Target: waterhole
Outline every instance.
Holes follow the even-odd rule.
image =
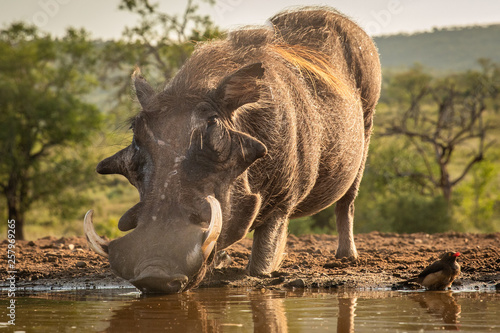
[[[161,332],[165,331],[182,332],[420,332],[438,330],[459,330],[463,332],[500,332],[500,291],[466,291],[468,290],[439,292],[417,291],[336,291],[288,290],[212,288],[196,290],[181,294],[144,297],[133,289],[42,292],[15,296],[15,326],[8,325],[10,299],[5,293],[0,300],[0,331],[33,332]]]

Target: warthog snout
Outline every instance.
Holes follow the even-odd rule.
[[[187,285],[189,280],[187,276],[182,274],[170,275],[163,269],[161,267],[151,266],[140,272],[139,276],[129,281],[144,293],[177,293],[183,291]]]
[[[221,203],[210,194],[206,199],[210,205],[211,211],[211,218],[207,228],[174,218],[170,223],[153,223],[140,225],[130,233],[122,237],[109,242],[102,239],[94,230],[91,210],[84,218],[84,229],[90,248],[99,254],[109,258],[111,269],[118,275],[127,280],[144,293],[178,293],[195,286],[201,279],[205,273],[206,262],[211,258],[221,231],[222,223]]]

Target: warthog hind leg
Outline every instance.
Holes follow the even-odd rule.
[[[349,189],[337,203],[335,208],[337,229],[339,236],[339,242],[336,254],[336,258],[347,258],[356,259],[358,256],[354,240],[353,232],[354,216],[355,207],[354,206],[354,202],[357,196],[363,174],[369,146],[371,129],[371,121],[369,121],[365,129],[365,145],[361,164],[356,177],[353,183]]]
[[[337,250],[336,254],[336,258],[357,258],[358,255],[354,241],[353,230],[354,203],[354,199],[348,201],[347,193],[342,199],[337,202],[335,210],[336,213],[337,229],[339,236],[339,241]]]

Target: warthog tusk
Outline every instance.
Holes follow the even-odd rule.
[[[105,257],[108,257],[108,248],[109,242],[102,239],[96,232],[94,228],[93,221],[93,210],[89,210],[86,214],[84,220],[84,232],[90,247],[96,253]]]
[[[209,257],[214,247],[221,232],[222,226],[222,214],[220,204],[218,200],[212,196],[208,196],[207,199],[210,205],[211,209],[211,219],[210,224],[208,229],[205,233],[205,238],[204,242],[202,246],[202,250],[205,260]]]

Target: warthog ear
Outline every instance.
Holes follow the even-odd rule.
[[[149,100],[155,93],[154,89],[153,89],[141,74],[139,67],[136,67],[132,75],[132,79],[136,95],[143,109],[145,108]]]
[[[232,112],[241,106],[249,103],[253,103],[258,101],[260,97],[260,88],[257,80],[262,78],[265,70],[262,66],[262,63],[255,63],[246,66],[230,74],[223,79],[217,88],[215,93],[216,101],[221,103],[224,111]]]
[[[115,154],[103,160],[97,165],[96,170],[99,174],[120,174],[126,176],[125,160],[129,159],[130,152],[130,148],[128,147],[121,150]]]

